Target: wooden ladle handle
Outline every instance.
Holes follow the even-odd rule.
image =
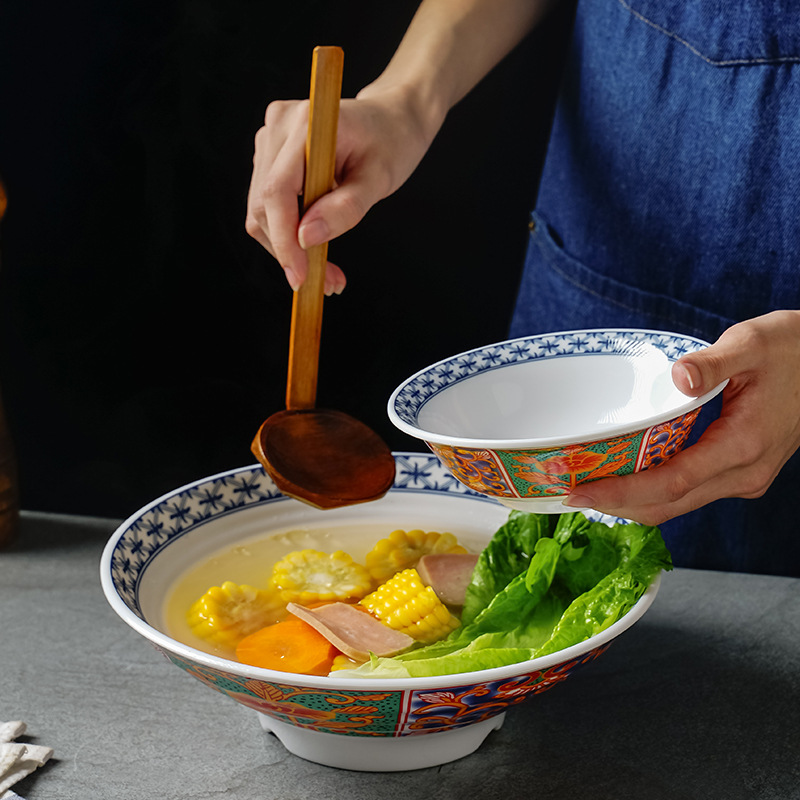
[[[332,189],[334,183],[337,129],[342,80],[344,54],[340,47],[325,46],[314,48],[312,62],[309,120],[305,154],[305,175],[303,201],[304,213],[318,199]],[[286,402],[287,409],[296,410],[315,408],[321,331],[325,273],[328,247],[325,243],[308,249],[308,272],[306,280],[293,296]]]

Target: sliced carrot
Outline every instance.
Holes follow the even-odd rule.
[[[263,628],[241,640],[236,648],[236,657],[240,662],[254,666],[288,672],[324,676],[329,674],[334,658],[340,653],[328,640],[307,623],[297,618],[290,618],[283,621]]]

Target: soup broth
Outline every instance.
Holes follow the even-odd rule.
[[[193,603],[211,587],[227,581],[262,588],[268,587],[274,564],[290,552],[307,548],[329,553],[341,550],[347,553],[357,562],[363,564],[367,554],[379,540],[385,538],[399,526],[386,524],[364,523],[327,527],[295,528],[247,540],[232,547],[224,548],[209,558],[189,568],[178,580],[166,598],[163,616],[169,636],[194,648],[210,654],[236,660],[233,650],[211,643],[195,635],[187,622],[187,613]],[[479,552],[487,542],[453,530],[460,544],[471,552]]]

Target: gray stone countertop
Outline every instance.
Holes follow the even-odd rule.
[[[104,599],[99,580],[100,552],[117,524],[111,520],[24,513],[17,541],[0,555],[0,720],[24,720],[28,726],[26,741],[55,748],[52,760],[12,788],[25,800],[202,800],[209,798],[276,800],[446,800],[450,798],[566,800],[716,800],[788,800],[800,797],[800,579],[682,570],[666,574],[653,607],[602,656],[563,683],[508,712],[505,723],[472,756],[435,768],[399,773],[360,773],[319,766],[290,755],[275,737],[262,731],[255,713],[208,689],[167,662],[155,649],[118,619]]]

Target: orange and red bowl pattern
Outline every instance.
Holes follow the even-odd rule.
[[[405,690],[383,690],[381,681],[375,681],[375,688],[367,691],[337,688],[316,688],[302,685],[302,679],[293,684],[249,678],[224,670],[203,665],[162,650],[170,661],[206,685],[263,714],[289,724],[318,732],[373,737],[392,737],[441,732],[487,720],[560,683],[581,666],[597,658],[609,645],[605,644],[571,660],[546,668],[487,682],[458,685],[441,689]]]
[[[579,484],[614,475],[623,475],[641,471],[665,462],[683,448],[699,412],[698,408],[676,418],[641,431],[602,440],[553,448],[501,450],[454,447],[428,442],[430,448],[461,483],[475,491],[498,498],[537,498],[567,495]]]

